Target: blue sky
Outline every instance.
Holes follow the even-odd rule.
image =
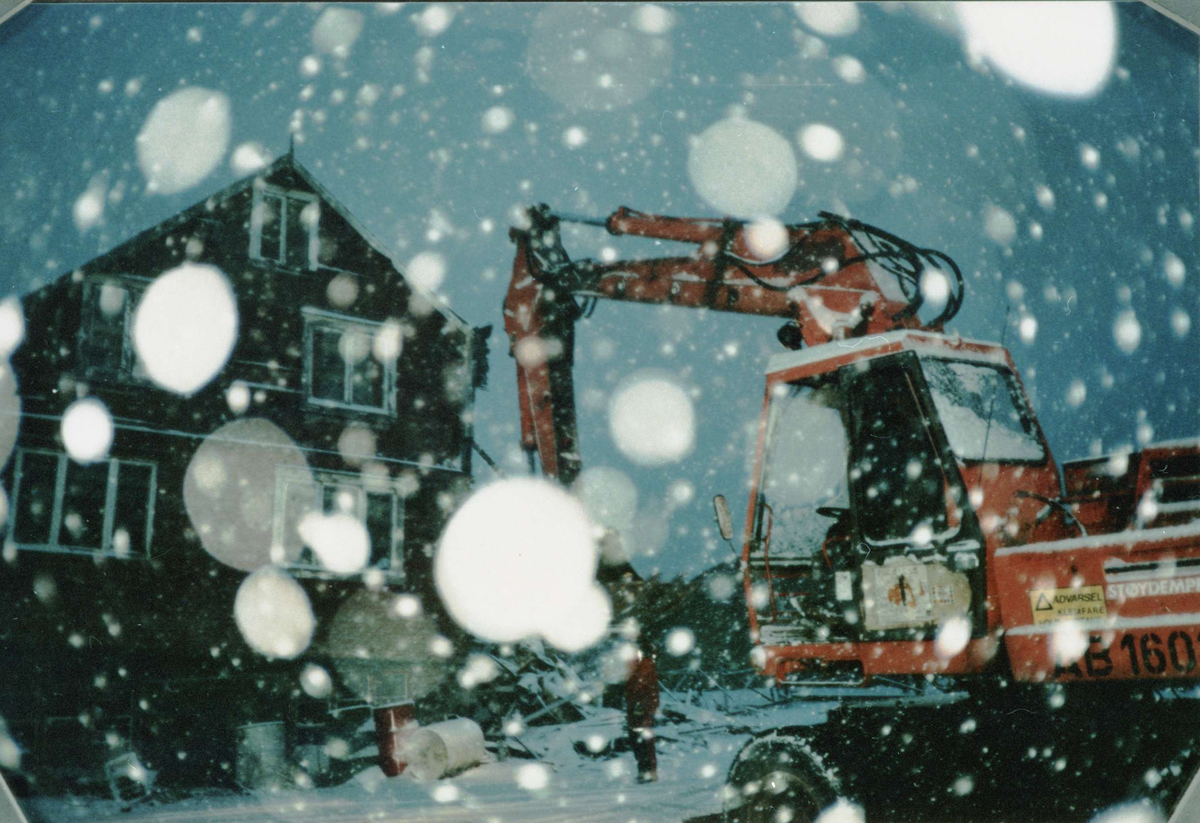
[[[635,6],[448,5],[429,17],[427,6],[356,6],[365,24],[346,55],[321,54],[312,33],[324,10],[318,5],[33,5],[0,27],[0,267],[4,293],[23,294],[239,178],[227,156],[201,181],[176,195],[147,194],[134,140],[156,102],[186,85],[225,93],[230,102],[231,150],[252,141],[274,156],[287,150],[289,127],[298,127],[297,156],[402,262],[428,251],[442,255],[448,269],[439,291],[473,325],[493,324],[490,388],[479,399],[478,441],[510,470],[520,470],[514,373],[499,314],[513,253],[505,232],[517,208],[537,202],[600,216],[621,205],[667,214],[716,217],[720,211],[701,197],[687,171],[690,140],[730,114],[759,121],[790,140],[800,160],[800,181],[780,219],[805,222],[822,209],[840,210],[955,257],[968,279],[965,307],[951,327],[968,337],[1005,341],[1013,352],[1058,460],[1135,443],[1140,425],[1150,425],[1157,440],[1200,434],[1200,285],[1197,37],[1138,3],[1119,3],[1116,71],[1099,93],[1084,100],[1048,96],[965,59],[963,43],[909,8],[860,5],[857,32],[816,40],[789,3],[671,5],[667,29],[648,34]],[[729,551],[709,535],[712,493],[724,493],[741,509],[747,475],[747,428],[760,412],[765,358],[778,349],[772,321],[603,304],[578,330],[577,380],[584,465],[614,467],[632,478],[639,492],[635,567],[671,573],[699,571]],[[697,447],[682,462],[653,469],[632,465],[607,434],[606,403],[616,385],[640,369],[667,370],[696,393]],[[796,131],[811,122],[835,126],[849,149],[837,164],[815,163],[796,148]],[[84,232],[73,218],[73,205],[92,185],[108,195],[102,220]],[[1132,310],[1143,333],[1135,352],[1125,352],[1113,338],[1114,321]],[[694,500],[674,508],[662,505],[672,484],[682,480],[694,487]],[[608,239],[584,231],[567,242],[595,255]],[[511,113],[511,126],[496,134],[484,114],[498,105]],[[597,79],[612,74],[598,92],[573,56],[585,50]],[[656,256],[653,243],[612,243],[622,254]],[[846,56],[860,61],[862,82],[842,78]],[[1074,407],[1066,398],[1073,381],[1083,381],[1087,398]],[[1026,342],[1016,324],[1024,316],[1036,318],[1036,334]],[[1182,283],[1169,282],[1171,255],[1185,267]],[[1042,185],[1055,193],[1052,210],[1038,200]],[[1186,336],[1176,331],[1180,311],[1192,322]],[[302,62],[319,54],[319,71]]]

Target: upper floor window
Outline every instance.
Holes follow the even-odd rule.
[[[390,347],[374,345],[376,336],[387,331],[382,324],[347,317],[313,309],[305,309],[305,381],[309,403],[393,414],[396,409],[396,361],[394,357],[379,359],[379,352]]]
[[[143,278],[109,276],[92,278],[84,283],[82,319],[80,333],[80,347],[85,374],[92,376],[98,374],[125,379],[144,379],[145,372],[135,353],[132,336],[132,325],[136,306],[149,281]]]
[[[397,575],[403,573],[402,550],[403,540],[404,502],[393,482],[385,480],[366,484],[361,475],[341,472],[310,472],[289,467],[279,470],[277,477],[274,528],[274,543],[283,548],[285,557],[296,558],[288,565],[298,569],[324,570],[313,549],[302,543],[299,528],[306,515],[314,513],[326,515],[349,514],[361,522],[365,529],[370,547],[368,566]]]
[[[156,483],[155,463],[114,458],[83,466],[60,453],[22,449],[16,453],[10,527],[13,541],[22,548],[47,551],[99,553],[119,557],[148,556],[150,552]]]
[[[308,193],[288,190],[267,184],[255,186],[251,217],[250,258],[273,262],[293,269],[311,269],[317,266],[318,243],[319,202],[316,196]]]

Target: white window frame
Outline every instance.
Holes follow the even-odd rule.
[[[319,231],[321,212],[319,199],[315,194],[288,189],[258,181],[254,186],[250,220],[250,238],[249,255],[251,259],[267,262],[280,267],[287,267],[287,239],[289,230],[287,200],[294,200],[316,205],[316,217],[311,227],[299,227],[308,233],[308,241],[307,270],[316,270],[319,248]],[[280,198],[280,245],[274,256],[263,253],[262,244],[263,214],[263,199],[266,195]]]
[[[274,547],[286,546],[287,512],[287,488],[289,483],[312,484],[314,511],[324,512],[324,489],[331,486],[353,487],[358,493],[355,517],[366,527],[368,494],[390,494],[392,498],[392,519],[391,544],[386,565],[377,562],[366,567],[380,569],[393,583],[404,579],[404,546],[403,533],[405,518],[405,500],[397,483],[391,480],[364,481],[362,474],[329,470],[312,471],[297,466],[277,466],[272,538]],[[302,576],[315,576],[336,578],[346,576],[330,572],[315,558],[306,562],[303,557],[312,551],[305,546],[300,560],[280,563],[281,567],[297,572]]]
[[[386,362],[378,361],[383,373],[383,406],[358,404],[351,401],[353,365],[343,360],[343,401],[314,397],[315,381],[313,371],[316,364],[315,339],[315,329],[330,330],[343,334],[348,331],[358,331],[368,336],[372,342],[372,351],[365,356],[373,359],[374,339],[384,324],[379,322],[352,317],[305,306],[301,311],[304,319],[304,359],[303,380],[306,402],[312,405],[392,416],[397,414],[397,359]]]
[[[157,464],[146,460],[110,458],[105,461],[108,465],[101,547],[97,549],[60,545],[59,538],[61,533],[66,480],[69,458],[66,454],[48,450],[20,448],[16,451],[12,497],[8,520],[8,534],[19,550],[94,556],[100,555],[122,559],[149,559],[152,555],[154,512],[157,493]],[[25,454],[35,454],[57,458],[54,497],[48,544],[20,543],[16,541],[16,529],[22,506],[21,489]],[[113,548],[113,534],[120,465],[135,465],[148,467],[150,471],[148,498],[146,508],[146,530],[145,545],[141,547],[130,546],[128,554],[117,554]]]
[[[133,339],[133,323],[137,305],[152,279],[128,274],[107,274],[90,276],[85,280],[81,298],[82,304],[78,346],[86,375],[100,374],[117,377],[125,381],[143,383],[148,382],[148,376],[136,352]],[[91,363],[90,339],[97,321],[115,323],[117,318],[104,316],[99,303],[102,289],[109,284],[125,291],[126,295],[122,312],[123,339],[120,366],[115,369]]]

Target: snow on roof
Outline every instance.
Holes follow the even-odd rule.
[[[1090,629],[1115,629],[1122,630],[1168,626],[1200,625],[1200,613],[1172,613],[1133,617],[1110,616],[1102,618],[1076,620],[1077,627],[1081,632]],[[1013,636],[1041,635],[1052,634],[1061,630],[1062,624],[1059,620],[1045,623],[1022,625],[1006,629],[1005,634]]]
[[[1200,435],[1191,437],[1153,442],[1143,447],[1143,450],[1194,448],[1200,447]]]
[[[866,353],[882,353],[883,349],[899,343],[903,348],[923,353],[1001,365],[1008,365],[1007,355],[1004,349],[994,343],[929,332],[905,329],[864,337],[833,341],[821,345],[775,354],[769,359],[766,372],[770,374],[817,362],[856,350]],[[986,346],[984,351],[966,346]]]
[[[1200,520],[1190,523],[1174,526],[1149,529],[1139,529],[1068,539],[1001,548],[996,551],[995,556],[1000,557],[1023,554],[1046,554],[1070,551],[1089,550],[1122,546],[1129,547],[1136,543],[1155,542],[1192,538],[1200,538]]]
[[[1101,455],[1067,460],[1063,463],[1064,468],[1068,466],[1074,468],[1091,465],[1108,464],[1115,455],[1123,455],[1130,458],[1148,451],[1153,451],[1187,449],[1195,449],[1200,448],[1200,436],[1194,437],[1157,441],[1147,444],[1137,451],[1132,451],[1127,448],[1115,448]]]

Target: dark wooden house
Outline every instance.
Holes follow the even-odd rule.
[[[446,520],[469,486],[474,392],[485,373],[485,330],[475,329],[405,277],[381,245],[291,154],[22,298],[27,335],[11,361],[22,406],[16,447],[4,470],[9,522],[0,576],[0,711],[18,743],[35,754],[56,721],[78,742],[135,744],[162,770],[188,761],[229,768],[231,728],[296,712],[300,667],[331,648],[323,633],[342,604],[366,588],[385,596],[413,592],[436,612],[430,581],[432,548]],[[189,262],[217,267],[233,289],[239,318],[233,351],[216,376],[188,397],[163,388],[147,375],[130,336],[140,297],[159,276]],[[267,552],[307,592],[318,627],[309,655],[296,660],[273,660],[249,648],[234,623],[234,599],[251,566],[219,561],[204,538],[224,529],[227,540],[257,543],[246,551]],[[295,533],[299,516],[311,511],[347,513],[362,522],[369,539],[368,570],[342,575],[326,568]],[[111,416],[114,436],[106,457],[83,464],[69,457],[61,435],[64,409],[82,397],[99,399]],[[202,446],[239,458],[225,469],[224,510],[188,511],[188,471]],[[287,435],[280,441],[256,442],[256,431]]]

